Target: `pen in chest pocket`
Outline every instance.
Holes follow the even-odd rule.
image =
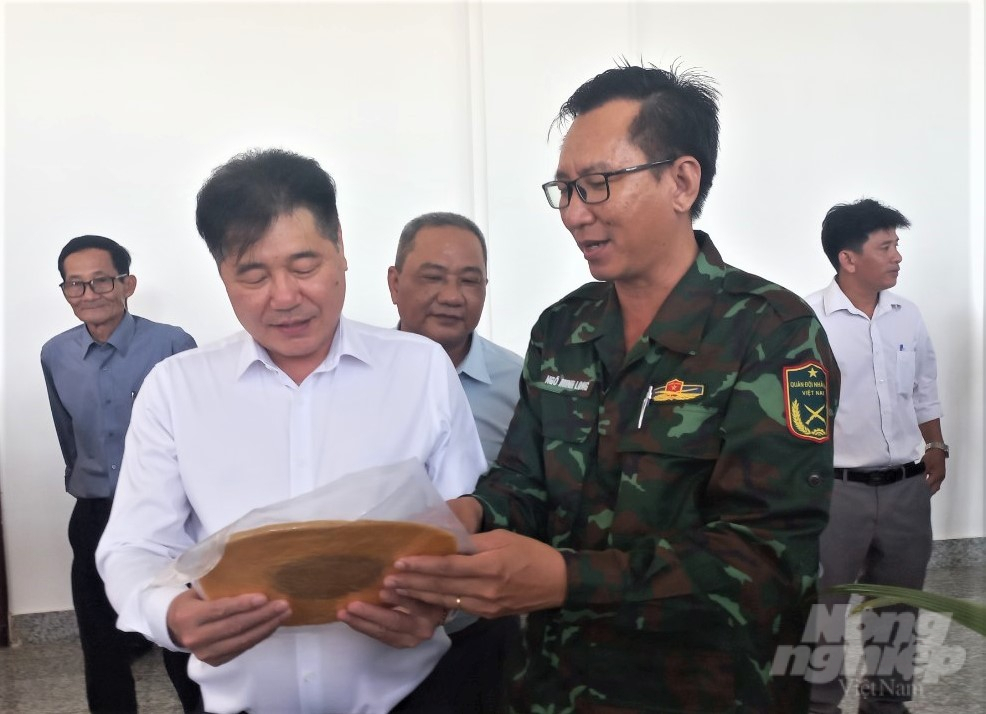
[[[638,429],[642,428],[642,424],[646,408],[653,395],[654,387],[649,385],[643,399],[640,410],[637,427]]]

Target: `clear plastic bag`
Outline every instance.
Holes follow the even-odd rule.
[[[220,561],[231,538],[237,534],[265,527],[298,525],[310,522],[371,520],[411,522],[439,528],[453,535],[460,553],[474,552],[469,536],[433,485],[419,459],[411,459],[395,464],[372,468],[343,476],[308,493],[254,510],[189,549],[157,577],[156,584],[190,583],[202,594],[198,581],[212,571]]]

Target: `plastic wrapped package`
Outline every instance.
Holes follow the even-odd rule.
[[[313,625],[336,621],[336,612],[353,600],[378,604],[383,578],[393,572],[393,562],[406,555],[466,553],[474,552],[467,533],[433,485],[420,461],[416,459],[348,474],[310,492],[250,512],[184,552],[157,581],[190,583],[207,600],[257,591],[273,599],[287,599],[293,612],[286,625]]]

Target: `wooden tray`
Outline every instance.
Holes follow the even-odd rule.
[[[326,520],[278,524],[236,533],[230,539],[218,564],[198,581],[200,592],[208,599],[258,592],[263,593],[272,599],[287,599],[293,612],[286,625],[320,624],[337,621],[336,612],[350,602],[357,601],[380,604],[379,593],[384,578],[393,572],[393,563],[401,557],[409,555],[445,555],[457,552],[456,538],[446,530],[418,523],[399,521],[330,521]]]

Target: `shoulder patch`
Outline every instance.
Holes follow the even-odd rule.
[[[819,443],[827,442],[831,436],[830,422],[828,372],[818,360],[811,360],[802,364],[783,368],[782,380],[785,396],[785,414],[787,426],[792,435],[798,438]]]

